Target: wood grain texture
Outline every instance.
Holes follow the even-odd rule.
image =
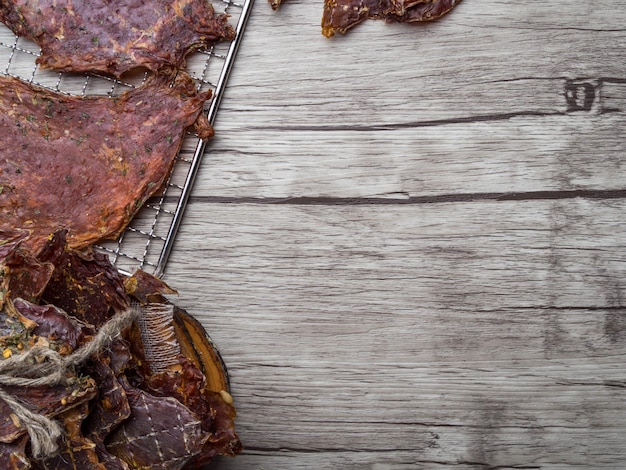
[[[217,135],[206,156],[165,279],[181,291],[177,302],[199,317],[222,351],[230,371],[245,455],[216,462],[216,469],[473,469],[526,468],[549,469],[626,468],[623,437],[626,432],[626,254],[624,143],[626,96],[626,1],[574,2],[504,2],[493,0],[464,0],[452,14],[433,24],[412,26],[367,21],[344,36],[327,40],[320,35],[321,2],[293,1],[274,12],[262,0],[256,3],[216,125]]]
[[[238,424],[249,446],[244,461],[223,462],[224,468],[308,468],[318,457],[320,468],[409,468],[459,464],[461,469],[518,466],[542,468],[552,463],[583,468],[618,468],[624,457],[621,449],[622,431],[626,423],[624,367],[626,319],[623,303],[624,253],[624,223],[619,220],[625,204],[577,198],[565,201],[505,201],[401,205],[317,205],[191,204],[172,265],[168,280],[196,294],[179,299],[202,320],[227,359],[239,412]]]
[[[237,424],[245,449],[241,457],[217,460],[210,468],[224,470],[399,469],[626,469],[626,234],[625,135],[626,127],[626,0],[535,2],[464,0],[451,14],[432,24],[405,25],[368,21],[342,36],[326,39],[320,32],[322,1],[290,0],[275,13],[264,0],[257,0],[216,123],[216,136],[208,148],[164,279],[181,294],[173,301],[199,318],[220,349],[228,367],[238,415]],[[35,80],[55,87],[58,76],[34,70]]]

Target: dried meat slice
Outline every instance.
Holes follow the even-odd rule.
[[[344,34],[353,27],[369,18],[378,18],[391,9],[390,0],[325,0],[322,21],[322,34],[327,37],[331,37],[337,33]]]
[[[41,47],[42,54],[37,60],[41,66],[62,71],[85,72],[98,71],[116,76],[141,65],[155,71],[165,67],[184,68],[187,54],[223,39],[232,40],[235,36],[235,31],[228,23],[227,14],[217,14],[208,0],[92,0],[87,2],[80,0],[3,0],[0,4],[0,20],[18,35],[31,39]]]
[[[163,183],[175,160],[187,128],[193,125],[201,138],[209,138],[213,132],[202,109],[210,93],[197,93],[188,76],[182,73],[172,85],[170,78],[160,75],[151,77],[144,85],[114,98],[100,97],[83,98],[58,94],[14,78],[0,78],[0,130],[6,142],[12,142],[0,149],[0,230],[25,229],[32,231],[30,237],[22,241],[22,246],[38,253],[51,234],[63,229],[68,229],[68,245],[73,248],[89,246],[100,240],[117,237],[142,205]]]
[[[31,321],[35,322],[36,326],[31,330],[31,334],[36,337],[46,337],[49,343],[54,343],[55,350],[61,354],[68,354],[83,344],[96,333],[93,327],[84,323],[75,317],[71,317],[62,310],[54,305],[46,304],[42,305],[34,304],[25,300],[17,298],[13,300],[13,305],[18,312],[24,317]]]
[[[93,380],[83,378],[73,384],[67,385],[27,387],[9,386],[4,387],[8,393],[19,398],[31,411],[49,417],[54,417],[71,408],[92,399],[95,395],[96,385]],[[0,442],[8,443],[25,434],[26,430],[22,425],[19,420],[4,400],[0,400]]]
[[[322,32],[325,37],[332,37],[335,33],[345,34],[348,30],[367,19],[381,19],[392,22],[399,22],[414,23],[435,20],[451,11],[461,0],[325,0],[322,22]]]
[[[0,442],[0,467],[4,470],[27,470],[31,469],[31,463],[26,453],[26,447],[28,443],[28,436],[23,436],[12,443],[4,443]]]
[[[107,440],[106,445],[109,452],[124,460],[131,468],[140,468],[148,470],[178,470],[183,468],[190,458],[200,452],[209,435],[202,430],[201,422],[179,401],[170,397],[155,397],[148,393],[130,386],[127,382],[122,381],[128,398],[131,410],[131,417],[115,429]]]
[[[88,413],[89,403],[83,403],[80,405],[70,409],[61,414],[58,418],[63,424],[65,432],[60,451],[57,455],[49,458],[33,461],[33,470],[109,470],[100,462],[96,451],[96,447],[95,443],[83,436],[81,428],[82,423]]]
[[[127,342],[122,339],[116,339],[105,352],[100,353],[97,359],[90,361],[80,370],[94,379],[98,385],[98,392],[92,403],[91,411],[83,423],[82,428],[84,436],[95,443],[95,451],[99,460],[107,470],[129,470],[128,464],[107,450],[104,441],[111,431],[130,417],[131,410],[126,393],[118,378],[129,365],[130,353]]]
[[[39,300],[46,286],[52,275],[54,268],[50,263],[42,262],[23,250],[16,250],[4,259],[4,267],[5,275],[3,281],[6,290],[14,297],[20,297],[35,302]]]
[[[429,21],[435,20],[450,12],[461,0],[435,0],[428,2],[420,2],[409,7],[396,10],[387,16],[387,20],[410,23]]]
[[[83,426],[85,434],[97,444],[102,443],[110,432],[129,417],[131,412],[126,394],[110,364],[111,360],[109,354],[102,354],[98,361],[93,361],[82,370],[98,382],[98,394],[95,399],[92,410]]]

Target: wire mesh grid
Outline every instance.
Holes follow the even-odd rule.
[[[206,142],[193,133],[187,133],[167,181],[146,203],[133,219],[118,240],[104,242],[95,248],[108,254],[112,262],[121,272],[129,274],[138,268],[157,276],[162,276],[183,216],[184,210],[203,156],[210,150]],[[119,80],[102,76],[61,73],[39,68],[35,61],[40,53],[39,47],[30,40],[16,36],[0,23],[0,73],[6,76],[16,77],[31,83],[48,88],[56,92],[79,96],[95,95],[115,97],[130,89],[141,85],[146,78],[145,74],[131,74]],[[186,70],[201,91],[212,89],[212,98],[204,105],[210,123],[214,123],[224,91],[254,0],[213,0],[216,12],[227,13],[238,34],[232,42],[219,42],[208,49],[195,52],[188,57]]]

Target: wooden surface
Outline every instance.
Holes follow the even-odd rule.
[[[234,459],[219,459],[212,468],[224,470],[372,469],[626,469],[626,189],[625,182],[626,80],[626,0],[535,2],[465,0],[439,23],[411,26],[368,21],[344,36],[326,40],[320,33],[321,1],[292,0],[276,13],[262,0],[256,2],[216,124],[217,135],[207,154],[164,278],[181,293],[177,302],[201,320],[222,352],[230,372],[244,454]]]
[[[436,23],[411,26],[368,21],[341,37],[326,40],[319,30],[323,0],[290,0],[276,13],[262,0],[257,0],[218,116],[215,139],[210,143],[164,278],[181,293],[175,302],[199,318],[219,347],[229,369],[244,454],[234,459],[219,459],[210,467],[217,470],[586,469],[626,469],[626,220],[626,60],[626,0],[502,2],[494,0],[465,0],[449,15]],[[7,71],[56,87],[61,78],[34,70],[35,49],[22,41],[19,61],[10,47],[0,48],[0,61]]]

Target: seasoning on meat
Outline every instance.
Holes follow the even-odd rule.
[[[208,368],[219,370],[223,376],[217,380],[209,380],[192,358],[185,357],[184,351],[191,349],[202,351],[213,348],[207,336],[196,334],[193,338],[182,335],[173,325],[173,311],[178,310],[161,295],[174,292],[165,283],[141,271],[130,277],[124,277],[103,259],[95,259],[90,246],[78,253],[64,244],[65,232],[55,233],[37,257],[25,247],[26,237],[21,230],[0,230],[0,289],[3,293],[0,309],[0,349],[11,352],[0,359],[0,387],[4,394],[20,398],[32,411],[62,424],[62,437],[57,439],[58,453],[35,456],[32,431],[20,419],[5,398],[0,399],[0,466],[7,469],[108,470],[150,469],[189,470],[202,468],[216,455],[237,455],[242,449],[234,429],[235,412],[228,391],[221,387],[228,382],[222,360]],[[72,291],[80,290],[80,281],[85,280],[84,289],[96,291],[80,299],[76,311],[82,320],[33,294],[33,302],[16,297],[3,286],[17,286],[12,277],[17,273],[26,284],[24,292],[41,291],[44,276],[39,275],[31,287],[27,285],[27,271],[42,272],[41,266],[51,267],[50,282],[42,292],[50,299],[63,299],[71,308],[75,305],[55,292],[69,286]],[[132,326],[125,322],[115,334],[107,328],[118,316],[125,303],[145,304],[133,311],[170,311],[169,319],[155,331],[145,333],[142,329],[154,327],[150,322],[142,321],[143,312]],[[61,369],[64,381],[53,385],[40,384],[34,370],[56,370],[60,367],[55,355],[70,357],[90,346],[99,338],[107,338],[107,347],[89,351],[82,361]],[[101,300],[113,308],[101,308],[95,320],[107,322],[100,328],[84,322],[83,308],[96,303],[98,287],[93,282],[97,269],[109,279]],[[8,368],[14,363],[10,359],[35,352],[42,361],[18,370]],[[158,348],[160,341],[174,342],[172,348]],[[52,281],[65,276],[70,280],[65,284]],[[17,379],[27,383],[10,385],[9,379]],[[142,338],[150,338],[152,348],[147,348]],[[128,291],[118,292],[118,286],[130,287]],[[159,355],[174,354],[164,362]],[[201,360],[208,362],[218,351]],[[156,362],[162,365],[155,370],[150,366]]]
[[[0,148],[0,230],[27,229],[32,233],[22,246],[36,250],[43,246],[50,235],[61,229],[68,229],[68,243],[73,248],[87,246],[103,239],[116,238],[145,201],[162,185],[174,162],[187,128],[193,125],[200,138],[209,138],[214,133],[202,109],[211,92],[196,93],[187,74],[179,74],[172,86],[169,78],[162,75],[152,76],[141,86],[115,98],[101,97],[78,97],[61,95],[14,78],[0,78],[0,132],[10,144]]]
[[[200,452],[209,435],[202,430],[200,421],[178,400],[168,397],[155,397],[148,392],[131,387],[126,382],[122,382],[131,408],[132,419],[126,421],[115,429],[106,444],[108,450],[134,468],[161,468],[165,470],[181,469],[192,456]]]
[[[382,19],[388,22],[401,22],[412,23],[430,21],[437,19],[449,12],[458,4],[461,0],[325,0],[322,22],[322,32],[324,36],[331,37],[336,33],[345,34],[347,30],[367,19]]]
[[[142,66],[154,71],[166,67],[180,69],[184,68],[187,55],[191,52],[208,46],[222,39],[233,40],[236,32],[228,23],[227,14],[217,14],[208,0],[92,0],[87,2],[80,0],[7,0],[0,2],[0,18],[15,34],[31,39],[41,47],[41,55],[37,60],[42,67],[63,71],[82,72],[98,71],[120,77],[126,71]]]

